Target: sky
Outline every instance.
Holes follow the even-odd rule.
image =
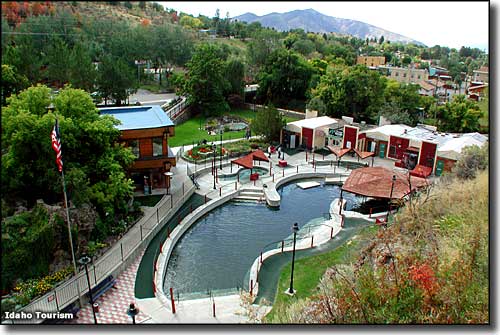
[[[262,1],[258,2],[246,1],[237,2],[215,1],[200,2],[192,1],[167,1],[169,2],[158,2],[168,9],[172,8],[196,16],[200,14],[210,17],[215,16],[216,9],[220,8],[220,16],[225,18],[227,11],[233,17],[249,12],[260,16],[274,12],[282,13],[298,9],[307,9],[311,8],[326,15],[347,19],[358,20],[413,39],[421,42],[429,46],[440,45],[459,49],[462,46],[476,47],[488,50],[488,17],[489,5],[487,1],[476,2],[437,2],[433,1],[421,2],[361,2],[353,1],[349,2],[329,1],[318,2],[310,1]]]

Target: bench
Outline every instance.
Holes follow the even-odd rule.
[[[112,275],[111,275],[107,277],[91,290],[92,294],[92,297],[94,302],[107,291],[113,287],[115,287],[116,281],[113,277]]]

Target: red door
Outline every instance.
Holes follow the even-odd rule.
[[[302,128],[303,144],[304,142],[307,148],[308,149],[312,149],[313,134],[313,130],[308,128]]]

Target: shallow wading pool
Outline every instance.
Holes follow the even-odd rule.
[[[305,230],[304,225],[320,223],[329,211],[331,201],[340,196],[340,186],[326,185],[322,182],[320,187],[302,190],[293,182],[278,189],[282,199],[280,209],[272,209],[263,204],[230,202],[215,209],[196,222],[185,234],[173,249],[167,268],[164,284],[164,291],[168,294],[170,286],[174,289],[174,294],[186,299],[212,291],[236,289],[246,287],[245,279],[253,262],[263,249],[271,243],[280,241],[290,236],[292,223],[296,222]],[[344,197],[347,201],[346,209],[350,209],[360,200],[351,194],[344,192]]]

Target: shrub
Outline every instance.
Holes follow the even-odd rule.
[[[464,179],[474,179],[478,170],[483,170],[487,169],[488,165],[488,143],[485,143],[481,148],[477,146],[473,146],[465,147],[462,151],[462,153],[454,168],[454,172],[459,178]]]

